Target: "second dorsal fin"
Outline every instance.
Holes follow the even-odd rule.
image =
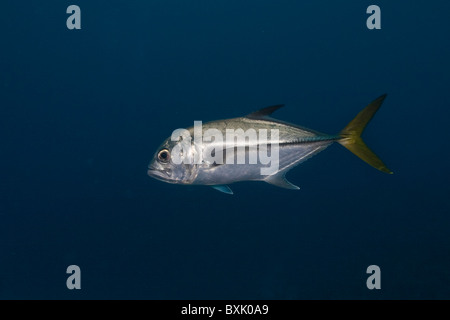
[[[270,106],[251,113],[246,116],[247,118],[254,119],[260,119],[270,115],[275,111],[284,106],[284,104],[280,104],[278,105]]]

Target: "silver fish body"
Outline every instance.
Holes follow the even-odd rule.
[[[216,128],[226,135],[226,130],[236,130],[241,129],[245,132],[250,129],[254,129],[257,132],[262,129],[269,131],[274,130],[278,130],[279,136],[276,141],[270,140],[271,143],[275,143],[279,145],[278,167],[277,171],[270,176],[261,175],[261,168],[269,165],[258,162],[255,164],[237,164],[237,159],[240,152],[245,152],[245,159],[248,159],[249,147],[249,143],[235,142],[232,147],[234,148],[234,160],[227,161],[229,157],[225,156],[224,164],[218,165],[211,164],[199,167],[195,178],[190,184],[211,185],[225,185],[240,181],[272,181],[275,176],[279,177],[281,172],[285,172],[323,150],[339,138],[339,137],[327,135],[286,123],[279,122],[273,119],[253,119],[245,117],[215,121],[207,123],[203,125],[205,131],[211,128]],[[260,141],[255,141],[256,148],[259,149]],[[281,181],[288,186],[283,178]],[[292,185],[291,188],[297,188]]]

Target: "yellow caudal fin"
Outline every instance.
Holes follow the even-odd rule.
[[[362,139],[361,135],[367,124],[370,121],[381,105],[386,96],[386,93],[372,102],[361,111],[340,133],[341,138],[337,141],[350,151],[368,164],[381,171],[387,173],[392,174],[393,172],[387,168],[385,164],[369,149]]]

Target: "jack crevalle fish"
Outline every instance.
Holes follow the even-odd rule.
[[[194,185],[207,185],[226,193],[233,194],[228,185],[240,181],[263,181],[276,186],[288,189],[300,189],[295,185],[289,182],[285,176],[289,170],[322,151],[335,142],[343,146],[367,163],[380,171],[391,174],[393,173],[366,145],[362,140],[361,135],[366,126],[380,107],[386,96],[382,95],[367,106],[337,135],[330,135],[275,119],[269,116],[284,105],[271,106],[249,114],[243,117],[214,121],[202,124],[197,122],[193,127],[175,130],[171,137],[165,140],[157,150],[148,167],[148,175],[162,181],[175,184]]]

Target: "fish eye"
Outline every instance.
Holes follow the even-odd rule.
[[[162,149],[158,154],[158,160],[161,162],[165,163],[169,162],[170,158],[170,153],[168,149]]]

